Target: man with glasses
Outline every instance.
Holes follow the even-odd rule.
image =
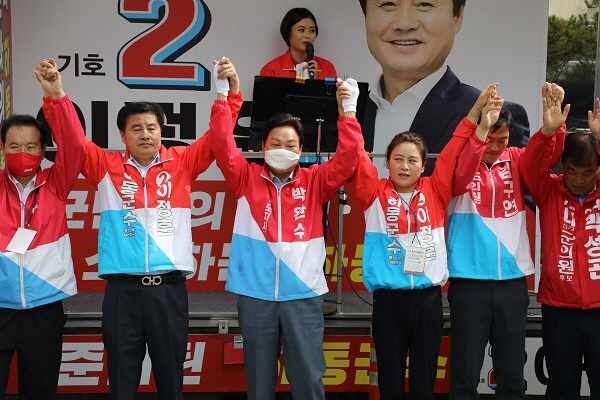
[[[35,74],[44,91],[44,106],[52,106],[54,111],[52,134],[57,147],[54,165],[45,169],[41,168],[46,146],[46,129],[34,117],[27,115],[14,115],[5,120],[1,129],[1,144],[7,165],[0,172],[0,397],[4,399],[12,356],[16,352],[18,356],[19,397],[29,399],[55,399],[62,351],[62,329],[66,320],[61,300],[77,293],[65,211],[67,197],[78,176],[85,155],[85,136],[73,105],[62,89],[61,78],[54,59],[41,61],[36,67]]]

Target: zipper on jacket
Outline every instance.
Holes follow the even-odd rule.
[[[149,260],[148,237],[148,201],[146,184],[145,173],[143,177],[142,175],[142,180],[144,192],[144,220],[145,230],[144,228],[145,234],[145,268],[146,272],[149,272]]]
[[[277,212],[278,235],[277,249],[276,264],[275,286],[274,299],[276,301],[278,301],[279,291],[280,269],[281,246],[282,240],[282,232],[281,209],[281,189],[276,188],[277,190],[277,206],[278,214]]]
[[[19,267],[20,289],[20,295],[22,310],[27,308],[25,293],[24,270],[24,262],[25,254],[17,254],[18,265]],[[20,228],[25,228],[25,206],[21,201],[21,199],[19,195],[20,213]],[[25,200],[25,204],[27,203],[27,198],[36,190],[46,182],[44,180],[42,183],[34,187]],[[32,203],[32,207],[36,206]]]
[[[26,309],[25,289],[24,284],[24,254],[18,254],[19,263],[20,281],[20,293],[22,309]],[[24,206],[20,201],[21,213],[21,225],[20,223],[21,228],[24,228]]]
[[[409,234],[408,236],[410,237],[410,228],[411,224],[410,215],[410,210],[406,210],[406,207],[404,203],[403,206],[405,208],[407,219],[407,231]],[[414,274],[410,274],[411,290],[414,289]],[[415,236],[417,233],[418,232],[415,232]],[[409,206],[410,208],[410,203]]]
[[[275,282],[274,301],[278,301],[279,293],[280,267],[281,248],[282,242],[282,234],[281,211],[281,191],[285,185],[294,182],[293,178],[290,182],[283,183],[280,189],[277,188],[277,186],[272,180],[261,174],[261,176],[269,182],[274,185],[277,193],[277,223],[278,227],[277,248],[276,261]]]
[[[284,183],[282,185],[278,190],[277,187],[273,182],[269,180],[276,188],[277,192],[277,208],[278,212],[277,214],[278,236],[276,262],[275,290],[274,297],[274,301],[278,301],[279,295],[280,268],[281,249],[282,241],[282,230],[281,207],[281,191],[285,185],[292,182],[292,181]]]
[[[496,225],[495,214],[495,206],[496,194],[494,181],[492,173],[491,168],[486,165],[489,174],[490,180],[492,187],[492,224],[493,222],[495,232],[498,232]],[[499,280],[502,280],[501,261],[501,250],[500,241],[497,233],[496,233],[497,249],[498,257],[497,255],[498,269],[498,274]]]
[[[173,160],[169,158],[161,162],[160,160],[156,163],[151,165],[144,170],[140,170],[137,165],[130,161],[127,162],[127,164],[131,165],[137,170],[140,175],[142,179],[142,183],[144,191],[144,223],[143,225],[145,233],[145,268],[146,272],[149,272],[149,247],[148,249],[149,242],[148,238],[149,236],[148,227],[149,229],[148,218],[148,198],[146,184],[146,176],[149,169],[157,165],[161,165],[165,162]]]

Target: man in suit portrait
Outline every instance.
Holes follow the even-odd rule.
[[[481,91],[460,81],[447,64],[446,60],[453,46],[455,37],[461,28],[466,0],[431,0],[424,2],[409,0],[358,0],[365,15],[366,36],[369,51],[382,67],[382,74],[370,92],[363,124],[363,135],[365,139],[365,149],[383,152],[393,136],[407,129],[424,135],[429,153],[439,153],[450,139],[454,130],[462,118],[466,116]],[[514,119],[514,126],[511,132],[509,146],[524,146],[529,135],[529,124],[525,110],[521,105],[505,102]],[[490,73],[490,82],[494,80],[493,69]]]

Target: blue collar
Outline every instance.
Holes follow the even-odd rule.
[[[597,186],[595,185],[593,189],[590,191],[582,195],[578,195],[574,194],[565,184],[565,187],[569,193],[573,195],[580,203],[580,204],[584,204],[583,203],[587,197],[595,191]]]

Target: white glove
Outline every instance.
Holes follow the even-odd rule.
[[[227,78],[223,79],[218,79],[218,71],[220,67],[220,63],[222,61],[227,57],[223,57],[220,61],[220,62],[216,64],[213,69],[213,76],[215,83],[217,93],[221,94],[227,97],[229,92],[230,88],[229,82]]]
[[[306,78],[307,80],[309,77],[309,72],[308,68],[307,68],[303,70],[304,65],[305,66],[309,66],[307,62],[303,62],[301,63],[296,65],[295,68],[296,72],[296,76],[302,76]]]
[[[349,78],[343,82],[342,86],[349,89],[351,93],[351,97],[347,99],[342,99],[342,105],[345,112],[356,112],[357,102],[359,94],[359,90],[358,85],[356,80],[352,78]],[[342,80],[338,78],[338,82]]]

